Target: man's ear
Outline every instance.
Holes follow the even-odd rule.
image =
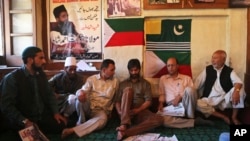
[[[69,67],[64,67],[64,70],[67,71],[67,68]]]
[[[34,59],[32,57],[28,57],[27,59],[27,63],[33,63]]]

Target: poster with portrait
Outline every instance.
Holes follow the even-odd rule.
[[[116,17],[133,16],[140,16],[141,14],[141,0],[107,0],[107,13],[108,17]]]
[[[97,61],[102,59],[101,31],[101,23],[102,17],[101,10],[101,0],[50,0],[49,7],[49,14],[50,12],[49,21],[49,25],[50,59],[53,60],[65,60],[65,58],[69,56],[73,56],[77,58],[77,59],[81,59],[93,61]]]

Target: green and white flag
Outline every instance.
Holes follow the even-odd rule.
[[[145,20],[146,46],[145,57],[144,76],[147,78],[158,78],[167,73],[167,69],[165,63],[169,57],[176,57],[179,62],[179,69],[180,73],[185,74],[192,76],[191,69],[191,50],[190,46],[191,34],[191,19],[171,20],[173,19],[158,20]]]

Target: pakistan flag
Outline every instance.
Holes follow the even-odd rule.
[[[167,74],[166,62],[169,57],[176,57],[179,62],[179,73],[186,74],[192,77],[191,68],[191,50],[190,46],[191,34],[191,19],[180,19],[182,20],[165,19],[161,20],[161,19],[149,19],[145,21],[146,46],[145,57],[144,77],[148,78],[160,78],[162,75]]]

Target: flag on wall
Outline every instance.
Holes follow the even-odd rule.
[[[104,46],[107,47],[117,46],[134,45],[144,45],[144,18],[127,18],[125,19],[105,19],[104,26]]]
[[[175,20],[169,19],[161,20],[157,19],[155,20],[146,20],[145,22],[146,46],[145,57],[144,76],[147,78],[159,78],[163,75],[167,73],[167,70],[165,62],[170,57],[176,57],[179,62],[179,73],[186,74],[192,77],[191,68],[191,50],[190,46],[191,34],[191,19],[187,19]]]

